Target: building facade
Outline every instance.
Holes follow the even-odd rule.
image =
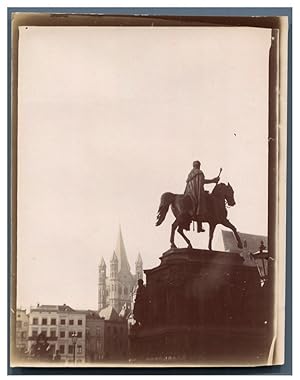
[[[239,232],[239,235],[243,243],[243,248],[241,249],[237,247],[237,245],[236,240],[232,231],[228,231],[222,230],[222,235],[224,247],[225,251],[228,252],[240,253],[244,251],[248,251],[252,253],[256,252],[259,248],[262,240],[267,247],[268,240],[267,236],[261,235],[257,235]]]
[[[257,235],[239,232],[240,237],[243,243],[243,248],[241,249],[237,248],[237,244],[233,232],[227,231],[222,230],[222,236],[223,240],[224,248],[226,252],[235,253],[239,253],[244,260],[244,265],[251,266],[255,267],[256,265],[255,261],[252,255],[258,251],[262,241],[266,247],[268,240],[267,236],[261,235]]]
[[[33,352],[38,336],[42,333],[47,339],[49,345],[48,354],[48,359],[50,360],[58,353],[62,362],[73,363],[75,358],[76,364],[85,362],[85,344],[86,322],[86,313],[83,311],[77,311],[66,305],[38,305],[30,309],[29,318],[28,341],[28,348],[29,352]],[[74,344],[74,339],[72,336],[75,332],[76,338],[76,344]]]
[[[17,309],[16,318],[16,346],[17,352],[21,353],[25,353],[27,349],[28,335],[29,317],[25,309]]]
[[[116,360],[119,361],[125,361],[128,357],[128,335],[127,318],[121,318],[116,312],[113,307],[109,305],[99,312],[89,311],[86,316],[86,362],[95,362]]]
[[[107,269],[105,261],[102,256],[99,266],[98,289],[98,309],[99,311],[108,306],[112,306],[118,314],[126,303],[130,308],[132,301],[132,292],[136,284],[138,279],[143,278],[143,262],[140,254],[139,253],[135,265],[135,274],[132,274],[130,268],[122,235],[121,229],[120,227],[117,241],[116,248],[110,261],[110,272],[107,277]]]

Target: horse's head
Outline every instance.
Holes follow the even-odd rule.
[[[226,199],[227,203],[229,206],[233,206],[237,203],[235,203],[234,195],[234,191],[229,183],[227,185],[223,183],[219,183],[215,188],[213,192],[214,195],[221,198]]]
[[[231,186],[229,182],[226,186],[225,184],[226,187],[225,198],[229,206],[233,206],[237,203],[235,203],[234,195],[234,191]]]

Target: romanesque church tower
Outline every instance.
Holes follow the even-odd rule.
[[[113,252],[110,262],[110,272],[108,278],[106,272],[106,265],[104,259],[102,258],[99,265],[98,296],[98,311],[109,305],[113,306],[118,314],[124,304],[131,308],[132,300],[132,290],[136,285],[138,279],[143,278],[143,261],[139,252],[135,265],[135,274],[131,273],[123,238],[120,227],[115,249]]]

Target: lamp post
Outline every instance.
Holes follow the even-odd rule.
[[[268,251],[267,251],[263,241],[262,240],[258,251],[254,253],[251,253],[251,255],[254,260],[260,277],[260,282],[262,288],[268,279],[268,265],[269,255]]]
[[[76,350],[77,336],[77,332],[73,331],[72,335],[73,351],[73,360],[75,366],[76,354]]]

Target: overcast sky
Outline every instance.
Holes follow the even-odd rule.
[[[75,308],[97,308],[97,266],[103,256],[108,266],[114,249],[120,223],[132,271],[139,251],[142,256],[145,269],[159,264],[159,256],[169,248],[170,223],[174,220],[170,212],[161,227],[154,227],[161,194],[167,191],[183,194],[186,179],[194,160],[199,159],[207,179],[215,177],[222,166],[221,182],[230,182],[235,191],[236,206],[229,210],[229,218],[241,232],[267,235],[268,111],[268,55],[271,36],[269,30],[252,28],[187,28],[36,27],[20,28],[18,123],[18,249],[17,306],[28,307],[37,303],[58,304],[66,303]],[[192,231],[188,233],[195,247],[207,248],[208,228],[204,225],[207,231],[200,236]],[[216,231],[214,249],[222,249],[219,227]],[[181,237],[176,237],[177,246],[186,246]]]

